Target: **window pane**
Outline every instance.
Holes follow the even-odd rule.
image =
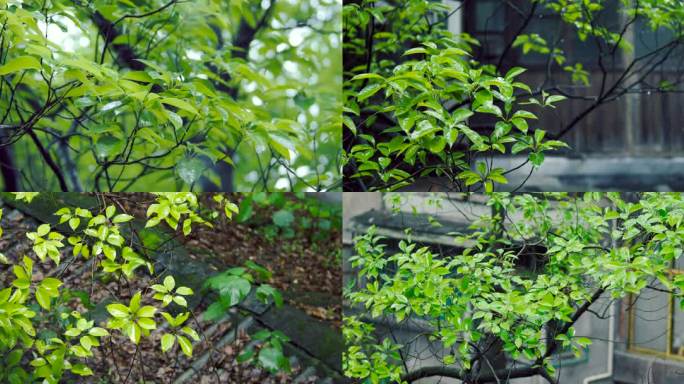
[[[503,36],[490,34],[486,36],[478,36],[481,43],[481,48],[486,58],[499,57],[503,52],[505,44]]]
[[[644,18],[639,18],[636,23],[637,27],[635,29],[636,34],[635,49],[636,56],[641,56],[663,46],[673,39],[673,32],[662,27],[654,31]]]
[[[648,23],[642,18],[638,18],[636,24],[636,33],[634,45],[635,56],[639,57],[647,54],[670,43],[674,37],[673,32],[662,27],[654,31]],[[684,50],[680,47],[670,52],[668,49],[662,50],[661,54],[655,56],[660,59],[664,54],[668,54],[668,59],[661,65],[667,69],[678,69],[681,65],[681,61],[684,56]]]
[[[642,291],[633,307],[633,324],[634,328],[633,339],[630,344],[634,347],[644,348],[662,352],[666,352],[667,340],[667,329],[669,318],[669,302],[670,294],[657,291],[646,288]],[[654,284],[657,288],[665,289],[660,283]]]
[[[562,22],[560,16],[552,13],[553,14],[542,14],[529,23],[523,33],[528,34],[537,34],[546,40],[550,47],[558,38],[560,32],[562,32]]]
[[[485,31],[500,32],[504,30],[505,26],[505,11],[504,2],[496,0],[494,1],[489,0],[485,1],[477,1],[475,10],[476,16],[476,22],[475,26],[477,31]]]
[[[684,311],[680,309],[679,300],[675,298],[674,313],[673,342],[672,353],[677,355],[684,356]]]

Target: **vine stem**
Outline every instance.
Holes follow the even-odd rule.
[[[127,375],[123,383],[124,384],[126,384],[132,372],[134,365],[135,364],[131,364]],[[135,353],[133,359],[133,363],[137,357],[139,352],[140,346],[141,345],[137,344],[136,347]]]

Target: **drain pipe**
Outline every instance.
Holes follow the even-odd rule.
[[[605,372],[590,376],[583,380],[583,384],[587,384],[601,380],[607,379],[613,377],[613,372],[615,336],[615,330],[618,317],[617,301],[613,300],[610,310],[611,314],[609,323],[607,357],[607,367]],[[615,220],[612,224],[612,229],[615,230],[617,225]],[[616,245],[616,240],[612,239],[611,244],[614,248]]]
[[[609,330],[607,360],[607,369],[605,372],[588,377],[583,380],[583,384],[587,384],[601,380],[608,379],[613,376],[613,361],[614,347],[615,341],[614,339],[615,327],[617,320],[617,304],[615,300],[611,305],[611,315],[609,325]]]

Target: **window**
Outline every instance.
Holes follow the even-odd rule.
[[[675,38],[675,34],[671,30],[661,27],[655,31],[643,18],[638,18],[636,22],[635,32],[634,51],[635,57],[640,57],[667,45]],[[684,60],[684,48],[680,45],[670,53],[666,48],[661,53],[655,57],[662,57],[663,54],[669,54],[668,58],[662,65],[665,69],[676,70],[682,67]]]
[[[458,0],[444,0],[443,3],[449,7],[449,11],[451,15],[447,20],[447,27],[448,31],[454,34],[458,34],[463,32],[462,19],[462,11],[463,5],[462,1]]]
[[[482,46],[477,51],[478,59],[488,62],[498,59],[507,45],[513,42],[524,20],[520,12],[526,13],[532,6],[530,0],[521,0],[511,1],[513,5],[499,0],[480,0],[466,3],[465,22],[466,31],[479,40]],[[545,39],[549,48],[561,48],[569,62],[582,62],[587,69],[598,65],[597,60],[599,49],[592,37],[582,42],[578,37],[575,27],[563,22],[559,14],[543,6],[537,6],[534,17],[521,33],[526,34],[537,34]],[[618,0],[607,0],[604,5],[604,9],[598,14],[600,24],[612,31],[619,31],[622,23]],[[530,67],[544,68],[548,60],[548,55],[531,52],[523,55],[519,48],[509,51],[506,58],[508,62]]]
[[[547,45],[551,50],[561,38],[567,28],[561,19],[560,15],[552,11],[542,7],[536,11],[537,17],[531,21],[522,33],[525,34],[537,34],[547,42]],[[526,66],[545,66],[550,55],[531,52],[530,53],[521,55],[519,61],[522,64]],[[567,52],[567,48],[560,45],[557,47],[560,48]]]
[[[628,350],[636,352],[684,360],[684,311],[680,309],[678,300],[671,294],[658,282],[651,285],[656,289],[644,289],[638,297],[633,296],[627,304],[630,308],[629,319]],[[672,275],[684,274],[684,259],[677,263],[670,272]]]
[[[509,9],[505,2],[497,0],[479,0],[479,1],[467,4],[465,25],[467,32],[480,41],[481,45],[478,52],[480,57],[485,60],[497,58],[502,54],[508,40],[506,38],[507,21],[510,19],[508,15]]]

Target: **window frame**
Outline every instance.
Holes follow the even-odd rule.
[[[632,294],[628,295],[631,308],[628,309],[627,352],[631,352],[664,358],[664,359],[684,361],[684,348],[680,348],[681,354],[672,353],[673,341],[674,320],[675,320],[674,311],[678,309],[675,306],[675,295],[672,293],[660,292],[669,296],[668,307],[666,337],[666,348],[664,352],[634,345],[635,331],[636,302],[632,300],[636,297]],[[673,265],[668,271],[669,276],[684,275],[684,270],[678,269]]]

